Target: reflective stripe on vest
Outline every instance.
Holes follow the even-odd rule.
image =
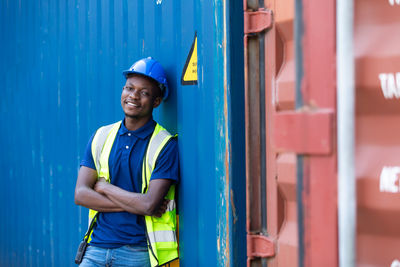
[[[121,124],[121,121],[116,122],[116,123],[104,126],[98,129],[92,141],[91,149],[93,158],[95,165],[97,171],[98,177],[104,177],[109,183],[110,179],[108,162],[108,158],[114,141]],[[89,218],[88,223],[90,227],[90,225],[92,220],[97,213],[97,211],[89,209]],[[89,242],[91,239],[89,237]]]
[[[168,204],[166,212],[159,218],[150,216],[145,216],[146,228],[148,240],[151,265],[152,267],[164,264],[178,258],[178,245],[176,235],[176,214],[175,191],[175,185],[171,185],[169,190],[165,198],[170,200]],[[99,128],[94,137],[92,143],[92,153],[98,175],[98,177],[103,177],[110,183],[110,178],[108,162],[109,156],[116,136],[121,124],[121,120],[119,122]],[[142,193],[146,193],[148,189],[148,185],[158,157],[163,148],[172,137],[165,129],[157,124],[151,137],[143,160],[142,169]],[[94,217],[97,211],[89,210],[89,224]]]
[[[148,233],[148,235],[150,243],[163,242],[177,242],[176,238],[175,231],[167,230],[163,230],[165,231],[159,231],[151,233]]]
[[[176,209],[176,205],[175,200],[170,200],[167,205],[167,207],[166,211],[171,211],[175,209]]]
[[[154,170],[154,164],[158,155],[157,150],[163,148],[163,146],[162,144],[164,140],[168,141],[169,139],[170,134],[165,130],[161,130],[152,140],[147,151],[148,164],[148,168],[151,170]]]

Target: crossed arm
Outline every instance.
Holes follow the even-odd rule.
[[[171,184],[171,181],[167,179],[158,179],[150,181],[148,190],[145,194],[130,192],[113,185],[106,182],[104,178],[97,179],[97,172],[89,167],[82,166],[79,171],[75,191],[75,203],[100,212],[113,212],[124,211],[140,215],[161,216],[166,208],[167,202],[164,198],[168,191]]]

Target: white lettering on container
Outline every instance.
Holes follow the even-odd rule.
[[[389,4],[393,6],[393,5],[398,4],[396,5],[400,5],[400,0],[389,0]]]
[[[396,260],[393,261],[390,267],[400,267],[400,261],[396,259]]]
[[[398,73],[383,73],[379,74],[379,77],[383,94],[386,99],[391,99],[396,98],[396,99],[400,98],[400,72],[396,72]]]
[[[156,3],[157,5],[161,5],[162,4],[162,0],[157,0]],[[396,1],[400,1],[400,0],[396,0]]]
[[[399,181],[400,167],[396,166],[384,166],[381,172],[380,179],[380,191],[383,192],[397,193],[400,192],[399,183]]]

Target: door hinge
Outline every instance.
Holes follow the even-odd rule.
[[[244,11],[244,33],[247,34],[255,33],[259,33],[271,27],[272,25],[272,11],[270,10],[264,9],[260,9],[257,11]]]
[[[261,258],[271,257],[275,255],[275,245],[273,240],[266,236],[253,234],[248,234],[247,237],[247,257],[251,259],[257,257],[263,257]]]

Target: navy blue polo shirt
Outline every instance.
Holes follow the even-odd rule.
[[[109,162],[110,179],[112,184],[117,186],[127,191],[140,193],[142,186],[142,162],[146,148],[156,124],[152,118],[148,123],[135,131],[129,131],[125,126],[123,121],[117,135],[110,153]],[[116,248],[128,244],[132,245],[147,246],[145,234],[145,224],[143,216],[124,212],[101,212],[98,217],[97,222],[92,235],[91,245],[106,248]],[[176,138],[172,138],[167,144],[158,157],[155,167],[150,179],[169,179],[178,182],[179,169],[178,164],[178,151]],[[96,170],[92,155],[91,145],[94,135],[94,133],[88,143],[81,165],[94,169]]]

